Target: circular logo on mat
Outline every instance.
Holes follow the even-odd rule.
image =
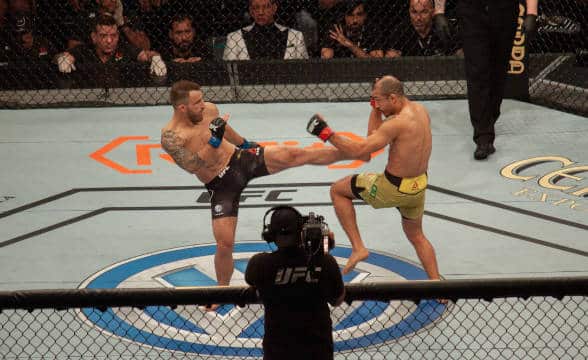
[[[262,357],[263,309],[261,305],[250,305],[243,308],[225,304],[214,312],[205,312],[195,306],[179,307],[175,309],[162,306],[153,306],[142,309],[110,308],[103,312],[85,308],[80,312],[86,320],[102,330],[125,339],[167,350],[230,357],[235,356]],[[95,274],[81,284],[80,288],[114,288],[209,286],[216,285],[213,262],[216,245],[198,245],[167,250],[139,256],[113,265]],[[406,301],[381,302],[377,301],[357,301],[349,305],[344,303],[337,311],[337,317],[333,319],[333,337],[336,352],[372,346],[397,339],[416,332],[430,325],[442,315],[447,306],[434,301],[422,301],[418,304]],[[367,260],[359,264],[355,270],[344,276],[345,283],[384,281],[405,279],[414,280],[428,279],[423,269],[405,260],[373,251]],[[266,242],[246,242],[234,244],[235,269],[232,285],[245,285],[243,278],[248,259],[257,253],[270,250]],[[352,251],[348,248],[338,246],[330,252],[342,267]]]

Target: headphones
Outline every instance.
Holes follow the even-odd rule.
[[[263,229],[261,235],[263,240],[269,243],[274,242],[277,234],[272,228],[271,219],[270,223],[266,223],[266,219],[269,215],[274,213],[275,211],[282,210],[288,210],[292,212],[296,215],[297,227],[297,232],[300,233],[304,222],[304,219],[300,212],[294,208],[286,205],[273,207],[266,211],[263,218]]]

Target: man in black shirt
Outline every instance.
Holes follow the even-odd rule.
[[[257,254],[250,259],[246,270],[245,279],[248,284],[255,287],[265,307],[263,350],[265,360],[277,359],[281,360],[294,359],[333,359],[332,322],[328,305],[337,306],[342,303],[344,296],[344,284],[336,261],[329,253],[324,253],[321,238],[316,241],[310,241],[311,245],[306,241],[310,236],[305,227],[305,218],[294,208],[287,206],[280,206],[269,210],[264,217],[264,229],[262,236],[267,242],[275,242],[278,248],[276,252]],[[269,213],[272,213],[270,223],[266,225],[265,220]]]
[[[346,3],[344,19],[343,23],[335,23],[326,35],[323,41],[321,52],[321,58],[325,59],[349,57],[365,58],[372,57],[383,57],[382,46],[377,46],[372,33],[366,26],[367,15],[363,0],[354,0]]]
[[[38,88],[47,88],[51,87],[53,78],[52,63],[53,57],[56,53],[51,43],[46,39],[40,35],[34,21],[34,17],[31,13],[17,12],[12,14],[9,20],[9,26],[3,31],[0,27],[0,77],[3,81],[2,89],[9,88],[27,89]]]
[[[211,55],[210,49],[202,39],[198,37],[193,26],[192,19],[187,15],[177,15],[172,19],[169,31],[170,46],[163,50],[161,53],[163,60],[185,63],[204,61],[210,59]]]
[[[460,47],[455,36],[456,30],[452,31],[453,36],[446,45],[433,30],[433,22],[434,6],[432,0],[409,0],[409,6],[408,13],[410,20],[410,25],[404,19],[399,24],[393,36],[390,36],[391,43],[387,48],[386,57],[407,56],[427,56],[450,55],[456,54]]]
[[[108,15],[114,18],[122,38],[133,46],[145,49],[150,49],[150,40],[146,33],[132,23],[127,21],[123,11],[123,0],[69,0],[65,1],[39,0],[39,13],[41,17],[46,37],[50,37],[59,48],[70,49],[83,43],[91,44],[92,40],[89,35],[93,29],[94,22],[98,16]]]
[[[97,18],[91,34],[93,46],[83,44],[57,55],[55,60],[61,73],[70,73],[78,70],[77,67],[84,67],[78,71],[84,71],[83,81],[88,82],[90,86],[106,86],[113,87],[120,86],[121,77],[119,73],[124,65],[141,62],[151,62],[150,73],[161,78],[167,74],[167,68],[160,55],[156,52],[148,50],[142,50],[127,44],[121,45],[119,41],[119,33],[115,20],[110,16],[100,14]]]
[[[28,65],[50,64],[51,61],[56,52],[52,44],[47,39],[40,35],[33,25],[34,19],[30,14],[22,13],[17,13],[12,20],[12,28],[14,39],[14,54],[13,63],[20,64],[26,63]]]

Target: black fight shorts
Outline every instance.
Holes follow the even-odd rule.
[[[229,216],[236,217],[238,214],[239,202],[241,194],[243,190],[251,179],[263,176],[270,174],[269,173],[265,164],[263,148],[259,147],[257,148],[244,150],[240,149],[236,149],[228,165],[212,180],[205,185],[210,195],[212,219]]]

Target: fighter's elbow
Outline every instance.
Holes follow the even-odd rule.
[[[354,156],[358,159],[363,159],[370,156],[371,152],[369,148],[365,145],[362,145],[357,147],[356,151],[353,152]]]
[[[357,153],[352,156],[353,159],[356,160],[360,160],[365,162],[369,162],[371,159],[371,153],[367,152],[360,152],[362,153]]]

